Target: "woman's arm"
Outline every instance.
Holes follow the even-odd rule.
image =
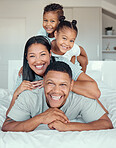
[[[21,93],[25,90],[32,90],[33,86],[31,82],[30,81],[26,81],[24,80],[15,91],[13,95],[13,97],[9,107],[6,113],[6,117],[14,104],[15,102],[15,101],[20,94]]]
[[[74,84],[75,84],[72,91],[79,94],[83,95],[89,98],[96,99],[97,101],[107,114],[108,114],[108,111],[106,109],[98,99],[100,97],[100,93],[101,94],[96,82],[90,77],[89,76],[85,74],[81,74],[78,79],[78,81],[75,81]],[[87,55],[84,49],[80,46],[79,45],[80,49],[80,56],[77,57],[77,59],[79,62],[82,68],[82,71],[85,72],[86,72],[86,69],[88,64],[88,60]],[[74,63],[75,60],[75,57],[72,57],[71,61],[74,65],[75,61]]]
[[[74,85],[72,91],[80,95],[82,95],[86,97],[94,99],[98,99],[100,97],[100,93],[101,94],[96,82],[90,77],[80,70],[80,67],[76,64],[74,64],[67,59],[67,58],[60,58],[57,60],[67,63],[69,65],[72,71],[73,78],[74,82]]]

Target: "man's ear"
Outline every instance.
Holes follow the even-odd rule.
[[[55,40],[57,37],[57,31],[55,31],[54,34]]]
[[[70,91],[72,91],[74,84],[74,80],[72,78],[71,83]]]

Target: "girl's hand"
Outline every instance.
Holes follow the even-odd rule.
[[[22,66],[19,71],[18,74],[19,76],[23,75],[23,66]]]
[[[34,81],[30,83],[33,85],[33,89],[34,89],[38,87],[38,88],[42,88],[43,86],[43,80],[38,80],[40,81]]]
[[[71,57],[71,61],[74,65],[75,63],[75,58],[77,57],[73,56]]]

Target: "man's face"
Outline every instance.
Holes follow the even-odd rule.
[[[51,107],[55,107],[59,108],[63,105],[64,105],[68,96],[70,91],[71,91],[73,85],[73,81],[72,81],[67,73],[55,71],[49,71],[45,77],[44,78],[44,90],[46,98],[46,100],[47,104]]]

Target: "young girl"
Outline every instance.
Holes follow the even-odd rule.
[[[48,37],[50,41],[54,40],[55,39],[54,36],[54,32],[56,29],[60,21],[60,17],[64,15],[63,7],[59,4],[53,3],[49,5],[48,5],[44,8],[43,17],[43,26],[38,33],[38,35],[43,35]]]
[[[53,40],[52,43],[52,55],[56,57],[60,57],[62,56],[63,58],[67,58],[74,64],[80,64],[82,68],[82,69],[85,73],[86,69],[87,63],[86,64],[87,54],[86,57],[85,61],[82,55],[78,56],[80,53],[80,51],[77,45],[75,44],[74,43],[77,36],[78,30],[76,26],[77,22],[78,21],[74,20],[71,22],[65,20],[64,22],[64,18],[62,18],[62,20],[59,24],[54,34],[56,40]],[[78,58],[75,58],[76,57]]]
[[[48,5],[44,8],[43,17],[43,27],[38,33],[38,35],[43,35],[48,37],[50,41],[50,42],[54,40],[55,40],[54,32],[57,30],[57,27],[61,20],[62,22],[62,19],[65,19],[64,14],[63,8],[62,6],[58,4],[53,3],[49,5]],[[88,63],[88,60],[87,55],[84,49],[76,44],[73,44],[72,49],[67,51],[66,55],[64,56],[68,58],[70,57],[68,56],[69,54],[71,58],[72,56],[72,62],[74,63],[75,56],[77,57],[78,55],[78,59],[83,71],[86,72],[86,67]],[[74,45],[74,49],[73,47]]]

